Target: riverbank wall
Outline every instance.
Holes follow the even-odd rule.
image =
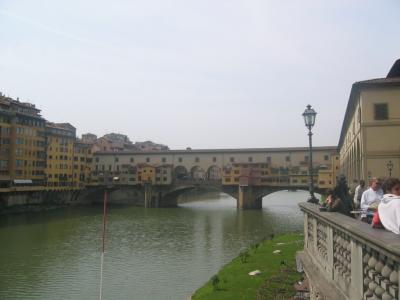
[[[89,202],[80,197],[82,190],[70,190],[68,191],[31,191],[7,193],[0,193],[0,214],[16,213],[34,211],[38,211],[58,208],[67,206],[88,204]]]
[[[84,188],[85,189],[71,190],[47,191],[21,191],[0,193],[0,214],[9,214],[54,209],[68,206],[85,205],[95,205],[103,203],[104,195],[104,190],[100,189],[96,189]],[[109,205],[122,205],[145,206],[145,194],[144,190],[138,189],[133,190],[121,188],[122,189],[111,191],[109,193]]]
[[[78,201],[79,191],[42,191],[40,192],[30,192],[12,193],[4,194],[0,195],[1,202],[3,207],[8,207],[29,205],[52,204],[66,204]]]

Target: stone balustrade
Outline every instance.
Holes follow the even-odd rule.
[[[305,242],[303,251],[299,252],[297,256],[301,260],[304,270],[310,281],[310,291],[311,299],[368,299],[375,300],[380,299],[385,300],[400,299],[399,291],[400,251],[400,236],[382,229],[373,229],[370,225],[338,213],[320,212],[317,205],[301,202],[300,207],[304,214],[304,236]]]

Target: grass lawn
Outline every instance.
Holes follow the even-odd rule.
[[[288,299],[295,294],[293,287],[294,283],[301,279],[301,274],[298,274],[295,267],[295,252],[303,248],[303,236],[300,234],[285,234],[263,242],[258,247],[252,246],[248,251],[248,256],[241,254],[226,265],[202,287],[196,291],[191,300],[196,300],[253,299],[259,300],[264,299]],[[257,276],[249,276],[248,273],[255,270],[260,270],[261,274]],[[273,254],[274,250],[281,250],[280,254]]]

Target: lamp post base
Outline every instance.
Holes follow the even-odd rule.
[[[308,203],[319,204],[319,201],[314,195],[310,195],[310,196],[307,201]]]

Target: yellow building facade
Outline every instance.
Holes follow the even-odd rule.
[[[33,104],[20,102],[19,100],[15,100],[0,94],[0,188],[5,188],[13,186],[43,186],[45,179],[45,174],[44,172],[46,159],[45,150],[45,120],[41,117],[40,112]]]
[[[73,168],[74,164],[73,160],[74,154],[74,146],[76,138],[76,128],[67,123],[46,123],[46,141],[47,162],[45,171],[47,182],[47,190],[55,190],[72,189],[74,186],[74,182],[73,178],[74,172]]]
[[[83,188],[91,182],[91,176],[92,172],[91,168],[93,161],[92,144],[78,140],[76,140],[74,144],[73,153],[73,188]]]
[[[386,177],[390,176],[399,177],[400,157],[400,59],[394,65],[386,78],[375,79],[358,82],[353,84],[342,128],[339,142],[340,160],[340,170],[348,179],[349,185],[355,185],[360,179],[368,180],[372,177]]]
[[[339,160],[339,155],[332,155],[331,160],[332,160],[330,166],[326,166],[325,168],[320,168],[318,171],[317,180],[317,184],[318,188],[331,189],[336,186],[337,178],[339,175],[339,169],[340,165]]]
[[[147,183],[154,184],[156,183],[156,167],[154,166],[149,165],[145,164],[139,164],[138,167],[138,184],[143,184]]]

